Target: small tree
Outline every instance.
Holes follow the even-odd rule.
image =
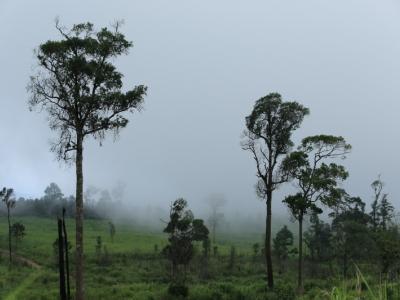
[[[209,277],[208,269],[211,246],[211,243],[209,238],[208,237],[205,239],[203,239],[202,244],[202,277],[206,279],[207,278]]]
[[[380,228],[386,230],[389,224],[394,216],[394,208],[388,199],[388,194],[383,192],[384,183],[381,179],[380,174],[377,179],[371,184],[371,186],[374,192],[374,199],[371,205],[371,212],[370,212],[372,227],[376,231]]]
[[[119,23],[111,31],[106,28],[96,31],[91,23],[78,24],[73,26],[70,30],[60,27],[57,21],[56,27],[61,36],[61,40],[48,41],[41,45],[37,51],[37,59],[41,71],[31,77],[29,88],[32,96],[29,103],[31,108],[37,107],[47,110],[51,129],[58,131],[59,137],[52,147],[60,159],[68,161],[73,158],[76,168],[76,300],[84,300],[83,267],[83,147],[85,139],[91,136],[102,141],[110,131],[117,135],[119,131],[127,125],[128,121],[124,113],[140,109],[147,88],[141,85],[125,92],[122,91],[122,75],[113,64],[113,59],[123,54],[127,54],[132,45],[119,30]]]
[[[208,219],[208,224],[209,222],[212,232],[212,239],[214,245],[216,242],[216,232],[217,228],[220,224],[224,217],[224,214],[218,211],[226,204],[226,202],[225,198],[221,195],[212,195],[214,196],[210,196],[207,200],[207,204],[209,205],[210,209],[210,215]]]
[[[379,224],[379,203],[381,199],[385,195],[382,195],[383,187],[384,185],[380,178],[380,174],[376,180],[372,182],[371,187],[372,188],[374,193],[374,197],[373,201],[371,205],[371,212],[370,212],[372,227],[376,230]]]
[[[25,227],[22,223],[18,222],[17,222],[12,225],[11,230],[12,235],[15,241],[15,247],[16,251],[18,247],[18,242],[20,242],[23,238],[25,235]]]
[[[162,251],[171,262],[171,276],[172,280],[169,291],[174,294],[182,291],[184,297],[188,288],[185,287],[186,267],[194,256],[193,246],[193,242],[198,241],[203,241],[207,239],[209,232],[203,221],[199,219],[194,219],[193,213],[187,209],[187,201],[181,198],[173,203],[170,210],[170,220],[164,230],[169,235],[168,240],[169,244]],[[184,272],[180,271],[179,266],[184,266]]]
[[[255,262],[257,259],[258,256],[259,258],[260,250],[260,244],[258,243],[254,243],[252,247],[253,251],[253,258]]]
[[[102,244],[102,240],[101,236],[97,236],[96,239],[95,251],[97,258],[99,264],[101,261],[101,257],[103,245]]]
[[[310,226],[307,232],[304,233],[304,240],[310,252],[311,260],[314,261],[319,261],[319,262],[328,260],[332,255],[332,247],[331,242],[332,234],[331,230],[330,225],[324,222],[319,218],[318,213],[314,212],[310,217]]]
[[[114,226],[113,222],[109,221],[108,226],[109,224],[109,231],[112,244],[114,241],[114,237],[116,233],[115,224]]]
[[[289,255],[289,247],[293,245],[293,240],[294,240],[292,232],[288,229],[286,225],[285,225],[277,232],[276,236],[273,240],[273,249],[276,256],[277,257],[280,264],[280,268],[283,273],[284,270],[284,263],[287,259]]]
[[[271,289],[273,286],[273,275],[271,249],[272,227],[272,199],[273,191],[282,183],[288,180],[281,176],[278,171],[281,157],[288,153],[293,144],[291,140],[291,136],[294,131],[299,128],[305,116],[309,113],[308,109],[296,102],[283,102],[281,96],[276,93],[272,93],[257,100],[250,115],[246,117],[246,129],[244,133],[244,138],[242,142],[242,148],[250,152],[255,160],[257,173],[256,174],[259,180],[256,186],[258,195],[262,197],[266,202],[267,210],[265,243],[266,269],[268,285]]]
[[[390,223],[394,216],[394,209],[393,205],[389,202],[388,198],[388,194],[384,194],[380,203],[379,202],[378,211],[378,216],[380,220],[380,226],[381,226],[383,230],[387,230],[388,224]]]
[[[347,276],[349,265],[351,261],[357,262],[363,259],[376,259],[377,250],[372,236],[368,226],[370,218],[365,212],[365,203],[358,197],[349,197],[345,196],[343,202],[331,216],[333,217],[332,224],[332,228],[333,240],[332,244],[334,248],[335,255],[342,268],[343,275],[345,279]]]
[[[331,207],[335,205],[342,198],[344,191],[338,187],[339,183],[347,178],[348,174],[343,166],[332,163],[326,164],[325,161],[337,158],[345,158],[345,155],[351,150],[351,146],[347,143],[343,137],[339,137],[327,135],[317,135],[304,138],[297,151],[290,153],[285,159],[282,164],[282,172],[288,174],[289,177],[294,179],[299,191],[297,194],[286,197],[283,202],[287,205],[294,218],[298,221],[299,227],[299,245],[298,288],[301,294],[303,291],[303,278],[302,274],[303,264],[303,224],[304,216],[309,213],[321,213],[322,211],[318,205],[322,204]]]
[[[10,188],[8,189],[4,187],[0,192],[0,199],[5,203],[7,210],[8,230],[8,236],[9,256],[9,261],[11,264],[12,260],[12,246],[11,242],[12,232],[10,214],[10,210],[15,207],[16,202],[14,197],[13,199],[14,191]]]

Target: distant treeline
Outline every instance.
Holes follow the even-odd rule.
[[[14,216],[52,217],[61,216],[63,208],[66,210],[66,217],[75,217],[75,197],[71,196],[65,197],[58,185],[52,182],[44,191],[44,195],[40,198],[25,198],[21,197],[17,199],[13,212]],[[107,190],[100,191],[98,190],[94,191],[94,188],[89,188],[85,194],[85,199],[87,203],[84,210],[84,214],[85,218],[96,219],[103,219],[111,217],[109,211],[113,211],[113,207],[117,206],[118,201],[112,199]],[[0,216],[6,216],[6,207],[0,206]],[[91,198],[95,194],[99,192],[101,196],[96,200]]]

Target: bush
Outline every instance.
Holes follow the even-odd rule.
[[[187,298],[188,294],[189,294],[188,287],[182,284],[179,284],[173,283],[169,285],[168,290],[168,294],[173,296]]]
[[[268,296],[267,299],[286,300],[292,300],[296,299],[296,296],[294,288],[291,284],[284,282],[279,282],[281,283],[277,283],[273,290],[267,293]]]

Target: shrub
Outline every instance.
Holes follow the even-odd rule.
[[[173,283],[169,285],[168,290],[168,294],[173,296],[186,298],[188,295],[189,294],[188,287],[182,284]]]

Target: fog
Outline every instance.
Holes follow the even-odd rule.
[[[344,187],[352,195],[360,195],[368,204],[372,198],[371,183],[380,173],[391,201],[397,206],[399,180],[400,122],[399,82],[400,74],[400,4],[395,1],[349,0],[331,1],[300,1],[288,3],[281,1],[158,1],[32,1],[0,0],[0,96],[1,110],[0,185],[15,188],[17,196],[39,197],[50,182],[56,182],[66,195],[73,194],[75,185],[74,168],[58,162],[50,151],[49,141],[57,135],[48,128],[45,113],[29,112],[27,102],[29,97],[26,86],[36,64],[33,51],[40,43],[59,37],[53,23],[57,16],[65,27],[75,23],[90,21],[97,27],[108,26],[116,20],[124,19],[125,23],[121,30],[135,45],[128,55],[114,61],[125,76],[125,88],[140,84],[148,85],[148,95],[145,99],[144,110],[131,116],[129,124],[115,141],[110,135],[101,147],[94,140],[85,143],[84,162],[85,188],[91,185],[110,190],[119,182],[127,184],[123,201],[133,207],[157,207],[167,210],[171,202],[180,196],[186,198],[195,212],[207,210],[206,198],[215,193],[223,194],[228,202],[225,208],[233,215],[264,217],[265,204],[258,200],[254,191],[255,165],[250,153],[243,151],[240,146],[245,116],[249,114],[256,100],[271,92],[280,92],[285,100],[295,100],[310,108],[311,112],[293,138],[297,142],[304,136],[322,133],[343,135],[353,147],[353,151],[343,163],[351,174]],[[280,202],[291,189],[287,183],[274,195],[274,211],[287,212]]]

